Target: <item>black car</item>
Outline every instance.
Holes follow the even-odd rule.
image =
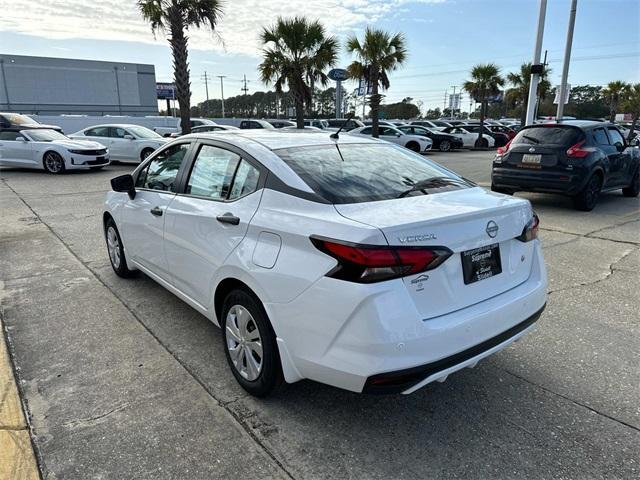
[[[438,149],[443,152],[447,152],[453,149],[459,148],[463,148],[463,140],[460,138],[453,135],[433,130],[417,125],[408,125],[396,127],[404,133],[423,136],[430,138],[433,142],[432,149]]]
[[[586,121],[566,121],[559,123],[524,126],[506,147],[499,148],[492,169],[492,191],[511,194],[517,191],[527,191],[559,193],[573,197],[575,206],[578,210],[591,211],[597,203],[600,192],[621,189],[625,197],[637,197],[640,190],[640,149],[628,146],[623,136],[616,126],[609,123]]]
[[[64,134],[60,126],[46,125],[40,123],[28,116],[22,114],[7,112],[0,112],[0,130],[8,130],[17,131],[27,129],[48,129],[57,131]]]

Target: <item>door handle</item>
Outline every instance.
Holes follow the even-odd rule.
[[[240,221],[239,217],[234,216],[232,213],[228,212],[223,215],[217,216],[216,218],[219,222],[234,225],[238,225]]]
[[[162,216],[163,214],[163,210],[159,207],[156,206],[150,210],[150,213],[155,216]]]

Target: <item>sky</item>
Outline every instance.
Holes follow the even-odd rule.
[[[261,61],[260,31],[281,16],[301,15],[318,20],[343,44],[349,35],[360,36],[367,25],[405,34],[409,53],[406,65],[390,75],[391,87],[386,93],[385,102],[390,103],[409,97],[422,102],[425,108],[443,107],[446,92],[459,91],[473,64],[493,62],[500,66],[503,74],[518,70],[520,64],[532,60],[540,0],[227,0],[223,2],[224,14],[214,32],[205,29],[189,31],[189,57],[194,105],[205,99],[204,72],[212,79],[209,84],[209,98],[220,98],[220,82],[216,75],[224,75],[224,97],[241,94],[243,74],[248,80],[249,93],[269,89],[258,80],[256,67]],[[0,53],[154,64],[158,82],[172,80],[171,56],[165,36],[161,33],[155,36],[137,11],[136,0],[0,0]],[[603,85],[612,80],[640,83],[640,0],[578,0],[569,84]],[[552,85],[559,84],[571,0],[548,0],[543,46],[548,54]],[[338,66],[346,67],[352,58],[343,49]],[[468,110],[469,97],[463,93],[462,110]]]

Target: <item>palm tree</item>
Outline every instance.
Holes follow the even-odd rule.
[[[407,57],[406,41],[403,35],[399,33],[392,35],[384,31],[367,27],[362,44],[355,35],[348,38],[346,48],[349,53],[355,53],[357,60],[352,62],[347,69],[351,77],[365,80],[372,89],[372,94],[370,98],[370,114],[372,121],[372,135],[378,138],[379,128],[379,111],[382,95],[379,94],[379,87],[386,91],[390,86],[388,74],[404,64]]]
[[[610,110],[610,116],[609,121],[614,123],[617,110],[624,95],[626,89],[629,88],[629,84],[622,81],[613,81],[608,83],[607,87],[602,91],[605,101],[609,106]]]
[[[526,120],[526,114],[528,107],[528,98],[530,86],[531,70],[531,63],[525,63],[520,66],[520,71],[516,73],[512,72],[507,75],[506,79],[514,88],[507,90],[507,97],[515,103],[519,103],[522,107],[521,118],[521,125],[524,125]],[[551,88],[550,82],[546,79],[552,71],[544,66],[538,85],[538,96],[542,101],[546,98]]]
[[[310,104],[312,99],[312,86],[319,83],[324,86],[328,83],[324,70],[336,63],[338,54],[338,42],[332,37],[328,37],[323,26],[317,21],[310,21],[303,17],[296,17],[289,19],[279,17],[275,25],[264,29],[261,35],[261,40],[265,46],[263,50],[263,61],[258,67],[262,81],[266,84],[273,82],[276,93],[282,93],[285,84],[293,96],[295,104],[297,128],[304,128],[304,106]]]
[[[192,27],[209,26],[213,32],[222,13],[221,2],[217,0],[138,0],[138,7],[144,19],[150,22],[154,34],[159,31],[167,33],[169,42],[173,57],[174,79],[176,86],[176,94],[180,108],[181,129],[183,134],[190,133],[190,88],[187,45],[189,41],[185,31]]]
[[[640,83],[629,85],[625,92],[626,94],[621,104],[624,111],[632,114],[632,124],[627,139],[630,142],[633,138],[637,123],[640,116]]]
[[[484,146],[485,142],[483,135],[484,121],[490,97],[498,95],[500,91],[499,88],[504,84],[504,80],[501,76],[499,67],[491,63],[486,64],[480,64],[473,67],[471,71],[471,80],[464,82],[463,87],[477,102],[481,103],[480,120],[480,132],[475,146]]]

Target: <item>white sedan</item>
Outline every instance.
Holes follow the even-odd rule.
[[[442,130],[445,133],[453,135],[462,139],[463,141],[463,146],[466,148],[474,148],[479,135],[478,133],[471,132],[462,127],[449,127]],[[495,139],[484,133],[483,138],[487,143],[486,147],[490,147],[490,148],[495,146]]]
[[[431,139],[417,135],[407,134],[404,133],[397,128],[384,125],[380,125],[379,128],[379,138],[405,147],[415,152],[423,153],[431,150],[433,143]],[[351,135],[371,138],[372,130],[372,126],[366,126],[349,131],[348,134]]]
[[[70,138],[79,139],[95,140],[107,146],[110,150],[112,160],[123,161],[131,161],[140,162],[158,148],[166,143],[168,139],[162,137],[153,131],[145,127],[131,124],[110,124],[108,125],[95,125],[70,135]]]
[[[78,169],[100,169],[110,163],[108,148],[101,144],[93,141],[73,140],[55,130],[45,129],[26,129],[21,131],[10,130],[0,131],[0,166],[20,167],[24,168],[43,169],[49,173],[58,174],[67,170]]]

